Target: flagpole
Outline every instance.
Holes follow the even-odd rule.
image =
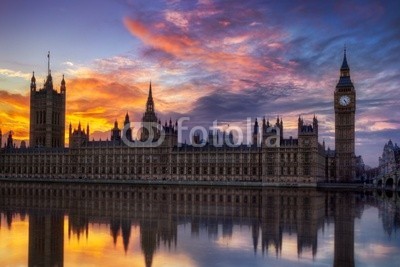
[[[48,51],[48,56],[47,54],[48,60],[48,75],[50,75],[50,51]]]

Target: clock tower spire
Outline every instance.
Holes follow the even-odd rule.
[[[336,181],[341,182],[351,182],[355,177],[355,122],[356,100],[356,92],[350,77],[350,69],[347,62],[346,51],[346,47],[344,50],[344,55],[342,65],[340,69],[340,77],[334,93],[335,126],[335,138],[336,160]]]

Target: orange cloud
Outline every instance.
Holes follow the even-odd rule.
[[[153,32],[150,27],[146,27],[141,21],[125,18],[123,22],[132,35],[138,38],[147,45],[167,53],[184,60],[195,61],[210,71],[217,71],[227,73],[226,75],[239,78],[244,75],[258,73],[269,69],[257,59],[249,56],[246,50],[242,51],[240,47],[238,48],[232,47],[231,51],[225,46],[229,44],[236,45],[250,38],[251,36],[243,35],[226,39],[226,45],[221,45],[221,41],[218,40],[214,41],[210,40],[206,43],[194,39],[185,34],[159,33]],[[273,67],[273,61],[269,64]]]
[[[149,30],[141,23],[138,21],[136,21],[125,17],[124,22],[125,26],[127,27],[132,34],[138,37],[145,43],[159,49],[176,56],[181,56],[188,53],[199,53],[200,51],[197,47],[195,41],[186,36],[182,35],[176,35],[166,36],[158,35],[154,34]]]
[[[106,59],[96,61],[92,70],[86,68],[76,69],[72,78],[66,77],[67,89],[66,124],[66,140],[68,144],[68,129],[70,121],[75,129],[80,121],[84,128],[88,122],[92,134],[91,138],[101,139],[109,138],[111,129],[115,120],[121,125],[126,112],[129,112],[131,121],[140,121],[145,108],[147,98],[149,82],[147,78],[149,70],[132,71],[132,64],[139,64],[120,57],[113,59]],[[20,94],[13,94],[0,89],[0,127],[5,135],[12,129],[15,140],[29,140],[29,90],[27,89],[26,95]],[[153,95],[155,99],[157,112],[166,113],[174,111],[189,111],[191,102],[210,91],[205,88],[199,90],[190,84],[186,84],[179,87],[175,86],[168,87],[153,81]]]
[[[74,78],[67,82],[67,123],[71,122],[75,128],[80,121],[84,125],[89,123],[92,132],[108,132],[113,126],[114,120],[118,120],[121,126],[124,115],[128,111],[132,120],[138,119],[138,114],[142,113],[146,102],[147,94],[135,86],[130,86],[122,83],[116,82],[108,77],[104,77],[96,73],[92,73],[90,78]]]
[[[3,134],[7,134],[7,132],[13,130],[15,138],[27,140],[29,135],[29,97],[24,95],[18,94],[17,93],[13,94],[3,90],[0,90],[0,127],[2,130]]]

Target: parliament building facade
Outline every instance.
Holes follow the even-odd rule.
[[[198,136],[194,136],[191,145],[178,142],[178,124],[171,121],[162,124],[156,116],[151,84],[142,123],[144,129],[154,128],[153,134],[143,129],[140,139],[156,142],[162,139],[159,145],[137,146],[132,137],[129,114],[125,118],[122,131],[116,121],[109,140],[89,140],[90,128],[79,125],[75,130],[69,124],[69,148],[64,146],[65,132],[66,83],[63,76],[59,92],[54,88],[50,69],[43,89],[37,90],[35,75],[31,78],[30,119],[30,134],[29,147],[23,142],[18,149],[14,144],[11,130],[4,145],[0,146],[0,179],[52,179],[57,180],[116,181],[138,183],[174,183],[227,185],[231,184],[285,186],[315,186],[319,183],[330,182],[352,182],[355,178],[354,132],[356,100],[354,87],[350,79],[350,73],[345,52],[340,74],[340,78],[334,94],[335,120],[335,141],[336,151],[327,149],[318,140],[318,119],[314,116],[311,124],[306,124],[301,117],[298,118],[298,138],[284,138],[283,119],[278,117],[273,124],[264,119],[260,122],[254,120],[252,144],[232,145],[232,135],[223,136],[222,145],[214,145],[219,136],[211,135],[202,142]],[[277,131],[281,133],[278,138],[279,146],[263,145]],[[0,145],[3,142],[0,131]]]

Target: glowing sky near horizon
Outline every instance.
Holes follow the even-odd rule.
[[[29,128],[29,81],[33,70],[41,87],[47,71],[47,50],[51,51],[51,67],[55,83],[58,88],[63,73],[67,78],[67,122],[77,126],[78,122],[89,123],[95,139],[108,137],[114,120],[121,124],[127,110],[132,120],[140,121],[145,105],[149,81],[152,80],[156,111],[163,121],[190,115],[192,124],[209,125],[216,119],[222,124],[241,124],[249,117],[265,117],[273,119],[278,115],[283,116],[286,138],[290,135],[297,136],[297,118],[300,114],[309,122],[316,113],[320,122],[320,143],[323,139],[333,149],[334,142],[333,92],[337,82],[345,43],[347,48],[352,80],[357,90],[356,153],[361,154],[368,165],[376,166],[384,144],[390,139],[400,144],[400,93],[400,27],[400,3],[396,1],[268,1],[205,0],[191,1],[168,0],[61,1],[41,0],[37,1],[5,0],[0,5],[0,127],[5,135],[8,130],[14,130],[16,140],[27,140]]]

